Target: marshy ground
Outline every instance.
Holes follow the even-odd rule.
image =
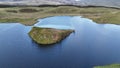
[[[0,22],[4,23],[5,22],[19,22],[26,25],[34,25],[32,24],[36,23],[37,19],[46,17],[51,16],[62,15],[77,16],[81,16],[91,19],[96,22],[99,23],[105,23],[120,24],[120,9],[111,8],[99,7],[83,7],[67,6],[59,6],[55,7],[49,6],[51,7],[47,6],[45,7],[8,7],[0,8]]]

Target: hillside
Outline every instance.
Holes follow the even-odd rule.
[[[84,6],[100,6],[113,7],[120,8],[120,0],[0,0],[0,5],[18,5],[16,6],[21,5],[29,5],[33,6],[34,4],[34,6],[43,5],[71,5]]]

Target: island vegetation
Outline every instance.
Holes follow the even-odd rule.
[[[69,34],[73,32],[73,30],[63,30],[59,29],[47,28],[33,27],[31,31],[29,33],[30,36],[36,43],[45,45],[46,44],[53,44],[59,42],[69,35]]]
[[[18,6],[20,7],[1,7],[0,10],[0,21],[1,23],[10,22],[17,22],[27,25],[31,25],[35,24],[38,19],[41,18],[52,16],[64,15],[75,16],[82,16],[86,18],[92,19],[94,21],[98,23],[105,23],[120,24],[120,9],[113,8],[99,7],[85,7],[69,6],[44,6],[40,7],[42,6],[36,7],[22,7]]]
[[[93,67],[96,68],[120,68],[120,64],[111,64],[111,65],[99,66]]]

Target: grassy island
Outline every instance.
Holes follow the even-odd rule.
[[[41,7],[8,7],[0,8],[0,22],[19,22],[26,25],[32,25],[36,23],[37,19],[51,16],[63,15],[76,16],[82,16],[86,18],[92,19],[94,21],[98,23],[105,23],[120,24],[120,9],[113,8],[99,7],[84,7],[68,6],[55,6],[57,7],[49,6],[43,6],[45,7],[39,6]]]
[[[72,31],[73,33],[73,30],[64,30],[49,28],[45,28],[33,27],[31,31],[29,33],[30,36],[36,43],[41,44],[53,44],[59,42],[69,35]]]
[[[111,65],[99,66],[93,67],[96,68],[120,68],[120,64],[111,64]]]

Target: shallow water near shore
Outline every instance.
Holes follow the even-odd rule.
[[[71,34],[65,39],[59,43],[49,46],[44,47],[39,45],[32,41],[28,34],[32,26],[25,26],[21,24],[17,23],[13,23],[9,24],[9,23],[4,24],[0,24],[0,68],[93,68],[93,66],[99,65],[103,65],[115,63],[120,63],[120,27],[119,25],[107,24],[99,24],[95,23],[91,20],[77,16],[70,17],[66,16],[63,16],[65,20],[68,20],[70,24],[69,26],[75,29],[75,32]],[[60,19],[55,19],[58,21],[62,19],[62,16],[56,16],[51,18],[58,18]],[[47,18],[46,21],[48,20]]]

